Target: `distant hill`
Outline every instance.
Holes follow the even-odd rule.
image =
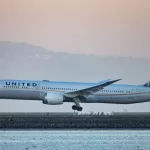
[[[4,42],[0,42],[0,78],[5,79],[35,79],[63,80],[68,81],[98,81],[103,79],[112,78],[123,78],[123,83],[135,83],[139,84],[145,82],[150,78],[150,68],[149,70],[150,59],[125,57],[105,56],[85,55],[77,54],[61,53],[48,50],[38,46],[34,46],[29,44],[23,43]]]

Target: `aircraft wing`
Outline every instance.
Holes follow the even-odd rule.
[[[116,82],[121,80],[122,79],[118,79],[116,80],[107,80],[99,82],[94,86],[83,89],[77,91],[69,92],[65,93],[65,96],[70,97],[82,96],[87,97],[89,95],[91,95],[95,93],[100,90],[101,90],[105,87]]]

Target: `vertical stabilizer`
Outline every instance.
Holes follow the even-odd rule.
[[[146,87],[150,87],[150,80],[148,81],[143,85]]]

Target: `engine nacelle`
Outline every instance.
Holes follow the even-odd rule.
[[[45,97],[43,101],[43,104],[54,105],[58,105],[63,104],[64,97],[63,93],[57,92],[49,92],[45,94]]]

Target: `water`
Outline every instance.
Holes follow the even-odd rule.
[[[97,130],[93,131],[51,131],[47,130],[41,131],[36,130],[38,131],[0,131],[0,150],[78,150],[76,149],[83,150],[150,150],[150,131],[114,131],[116,130],[110,131],[101,131]]]

